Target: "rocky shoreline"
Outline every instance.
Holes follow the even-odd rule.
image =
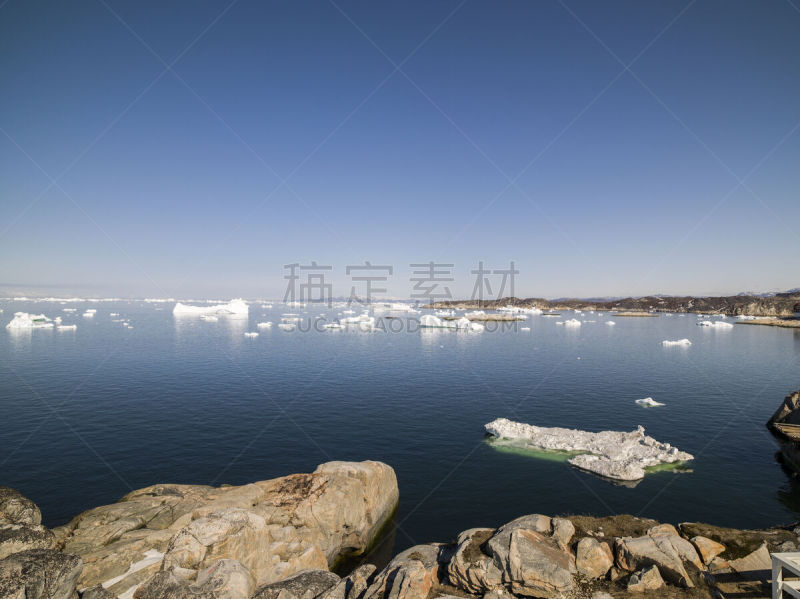
[[[793,316],[793,305],[800,300],[800,293],[788,292],[766,297],[745,295],[710,297],[695,297],[649,296],[637,298],[632,297],[610,301],[596,301],[577,299],[568,299],[551,301],[543,298],[522,298],[510,297],[494,300],[460,300],[435,302],[426,307],[436,309],[491,310],[507,306],[547,310],[622,311],[633,313],[664,312],[683,313],[720,314],[731,316],[747,315],[778,318]]]
[[[346,557],[366,554],[391,521],[399,498],[395,474],[389,466],[378,462],[334,462],[322,464],[311,474],[297,474],[241,486],[156,485],[128,494],[117,503],[88,510],[64,526],[50,530],[42,526],[38,507],[13,489],[0,486],[0,597],[7,599],[395,599],[551,597],[606,599],[613,597],[769,597],[770,551],[796,551],[800,545],[800,527],[792,525],[761,530],[738,530],[696,523],[667,524],[626,515],[604,517],[525,515],[498,528],[474,528],[462,532],[454,542],[418,545],[399,553],[381,570],[367,561],[342,577],[330,571]]]

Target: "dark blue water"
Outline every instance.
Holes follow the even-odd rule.
[[[170,305],[127,302],[90,304],[99,310],[94,319],[80,318],[87,304],[70,304],[80,311],[63,319],[78,325],[76,332],[38,330],[14,335],[4,328],[16,310],[61,316],[62,303],[3,302],[0,318],[0,483],[17,488],[41,507],[46,525],[59,525],[85,509],[114,501],[131,490],[160,482],[238,484],[309,470],[325,460],[383,460],[397,471],[401,494],[396,545],[448,539],[467,527],[499,524],[524,513],[634,513],[672,522],[695,520],[741,527],[756,527],[795,520],[800,512],[800,487],[775,459],[777,446],[763,424],[788,392],[800,388],[800,334],[790,329],[738,325],[730,331],[697,327],[695,315],[635,319],[584,314],[577,317],[597,321],[572,330],[541,316],[528,319],[530,330],[467,334],[448,331],[391,333],[264,331],[254,340],[242,335],[264,319],[277,322],[286,308],[265,309],[252,304],[249,322],[221,319],[216,323],[173,318]],[[618,486],[558,462],[498,451],[484,441],[483,425],[499,416],[535,424],[599,430],[632,430],[641,423],[650,435],[697,455],[690,473],[653,473],[634,488]],[[649,396],[667,404],[662,408],[641,409],[633,400]],[[691,338],[690,348],[663,348],[661,340]],[[111,321],[110,311],[131,319],[131,331]],[[323,312],[309,307],[305,317]]]

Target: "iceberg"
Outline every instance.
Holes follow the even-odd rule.
[[[256,324],[257,328],[262,329],[271,328],[272,326],[272,322],[266,321],[268,322],[260,322]]]
[[[70,312],[75,312],[78,310],[75,308],[63,308],[62,311],[65,312],[72,313]]]
[[[582,323],[578,320],[573,318],[568,320],[564,321],[564,325],[566,326],[575,327],[580,327]]]
[[[485,316],[485,312],[482,310],[475,310],[477,311],[473,311],[465,313],[464,316],[466,318],[477,318]]]
[[[610,321],[606,321],[606,325],[613,326],[616,324],[614,321],[608,320]]]
[[[49,318],[42,314],[34,315],[22,312],[16,312],[11,322],[6,325],[6,329],[23,329],[46,328],[53,328],[54,324]]]
[[[221,304],[206,306],[198,306],[183,304],[179,302],[174,306],[173,315],[195,315],[212,314],[247,315],[249,311],[248,305],[241,299],[235,299],[226,304]]]
[[[659,402],[655,401],[652,397],[646,397],[646,398],[635,400],[636,404],[646,407],[654,407],[663,406],[666,404]]]
[[[674,341],[668,340],[661,341],[661,345],[666,347],[675,346],[685,346],[687,347],[692,345],[692,342],[688,339],[684,338],[684,339]]]
[[[60,331],[76,330],[77,326],[74,324],[70,325],[59,325],[55,328]]]
[[[748,321],[757,319],[755,318],[757,317],[750,315],[737,315],[735,318],[739,320]]]
[[[250,338],[254,338],[259,336],[259,333],[257,332],[245,332],[244,335],[245,337]]]
[[[641,480],[645,475],[647,468],[665,464],[678,464],[694,459],[692,455],[646,435],[644,428],[640,426],[632,432],[605,431],[596,433],[573,429],[540,427],[499,418],[485,425],[486,431],[495,438],[494,442],[508,444],[524,449],[579,453],[566,460],[573,466],[607,478],[625,481]]]
[[[443,325],[441,319],[436,316],[429,314],[425,314],[420,318],[419,325],[420,327],[433,328],[441,328]]]
[[[697,326],[710,327],[722,329],[726,329],[733,328],[734,325],[731,323],[720,321],[715,322],[707,320],[697,322]]]
[[[528,327],[521,327],[521,329],[520,330],[524,332],[529,332],[531,329]]]
[[[283,322],[278,324],[278,328],[279,328],[284,331],[292,331],[295,329],[295,325],[290,323],[283,323]]]

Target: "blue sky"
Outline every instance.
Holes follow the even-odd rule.
[[[586,296],[667,293],[709,294],[797,287],[800,234],[797,223],[800,176],[800,12],[789,1],[603,2],[580,1],[468,2],[123,2],[111,0],[74,3],[10,0],[0,5],[0,290],[43,288],[86,295],[197,297],[282,297],[284,263],[329,263],[336,295],[349,294],[346,266],[365,262],[394,265],[389,293],[406,297],[411,289],[409,263],[433,261],[455,264],[452,294],[469,296],[478,260],[495,269],[518,265],[518,296]]]

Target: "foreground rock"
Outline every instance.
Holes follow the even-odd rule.
[[[54,535],[46,528],[41,525],[41,513],[36,505],[17,491],[7,487],[0,486],[0,560],[12,554],[31,549],[48,549],[53,548],[55,541]]]
[[[47,549],[34,549],[13,554],[0,561],[0,596],[4,599],[72,599],[75,593],[77,580],[81,571],[82,563],[79,557]]]
[[[647,467],[684,462],[694,459],[692,455],[681,451],[667,443],[662,443],[646,435],[643,426],[630,433],[610,431],[596,433],[555,427],[539,427],[500,418],[485,425],[485,430],[500,441],[535,450],[581,452],[568,460],[571,465],[604,477],[624,481],[635,481],[644,478]]]
[[[377,534],[393,514],[399,498],[394,471],[384,463],[366,461],[358,463],[334,462],[323,464],[310,474],[298,474],[236,487],[214,487],[191,485],[157,485],[129,493],[117,503],[89,510],[55,531],[59,549],[82,557],[85,566],[78,582],[79,589],[101,584],[118,596],[128,593],[161,571],[172,571],[177,579],[200,584],[200,574],[223,560],[234,560],[242,565],[259,585],[278,581],[304,569],[327,569],[346,556],[361,553],[373,543]],[[179,583],[163,574],[157,582],[165,588]],[[203,590],[189,585],[181,593],[191,596]],[[157,588],[147,596],[157,596]]]

